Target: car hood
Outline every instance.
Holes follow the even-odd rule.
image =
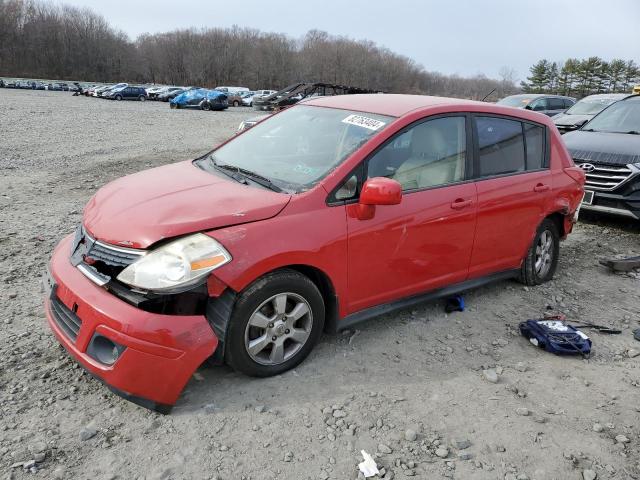
[[[590,120],[594,115],[574,115],[561,113],[553,117],[553,121],[556,125],[563,126],[574,126],[581,122],[585,120]]]
[[[109,183],[98,191],[85,207],[83,223],[88,232],[97,239],[107,243],[135,248],[145,248],[161,240],[186,234],[271,218],[281,212],[290,200],[290,195],[270,191],[254,186],[243,185],[229,178],[204,171],[188,161],[148,170],[124,177]]]
[[[582,130],[567,133],[562,137],[572,157],[576,160],[584,161],[592,163],[601,163],[621,165],[640,163],[640,135],[603,132],[590,132]]]

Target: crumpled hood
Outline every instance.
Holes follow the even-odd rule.
[[[554,123],[559,126],[576,126],[579,122],[587,120],[587,121],[594,117],[591,115],[570,115],[563,113],[554,116],[552,119]]]
[[[145,248],[160,240],[185,234],[271,218],[279,213],[290,201],[291,195],[269,191],[255,186],[243,185],[231,179],[204,171],[187,161],[144,171],[118,179],[101,188],[91,199],[85,208],[83,223],[91,235],[104,242],[134,248]]]
[[[640,163],[640,135],[604,132],[591,132],[580,130],[565,133],[562,138],[573,159],[593,163],[597,163],[621,165]]]

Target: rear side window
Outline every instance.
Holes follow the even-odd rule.
[[[475,124],[479,150],[479,175],[482,177],[522,172],[526,170],[524,137],[523,133],[522,122],[502,118],[477,116]]]
[[[526,123],[524,125],[526,154],[526,170],[534,170],[542,168],[545,164],[544,160],[545,154],[544,130],[543,127]]]
[[[549,109],[552,110],[561,110],[565,108],[564,104],[564,100],[559,98],[550,98],[549,100],[548,98],[549,105]]]

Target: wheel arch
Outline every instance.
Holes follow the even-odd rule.
[[[325,305],[325,311],[324,332],[329,333],[337,331],[337,325],[339,317],[339,304],[334,285],[328,274],[316,266],[299,263],[294,264],[282,265],[262,273],[238,291],[228,286],[219,297],[210,297],[207,304],[206,317],[218,339],[218,347],[210,359],[210,363],[217,365],[223,363],[228,326],[238,295],[255,282],[268,275],[283,270],[293,270],[310,279],[319,290]]]

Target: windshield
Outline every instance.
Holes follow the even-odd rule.
[[[533,97],[524,95],[513,95],[515,96],[510,96],[502,99],[497,102],[497,104],[519,108],[523,108],[537,98]]]
[[[606,98],[590,99],[586,98],[577,102],[577,103],[565,112],[568,115],[594,115],[600,112],[607,106],[616,101],[617,99],[610,98]]]
[[[207,163],[201,163],[202,168],[211,169],[214,161],[217,165],[228,165],[247,170],[267,179],[283,190],[294,192],[304,191],[315,185],[371,137],[386,127],[394,118],[386,116],[338,109],[299,105],[288,109],[257,125],[210,154]]]
[[[587,131],[596,131],[620,133],[640,133],[640,97],[637,97],[615,103],[604,110],[590,121],[583,129]]]

